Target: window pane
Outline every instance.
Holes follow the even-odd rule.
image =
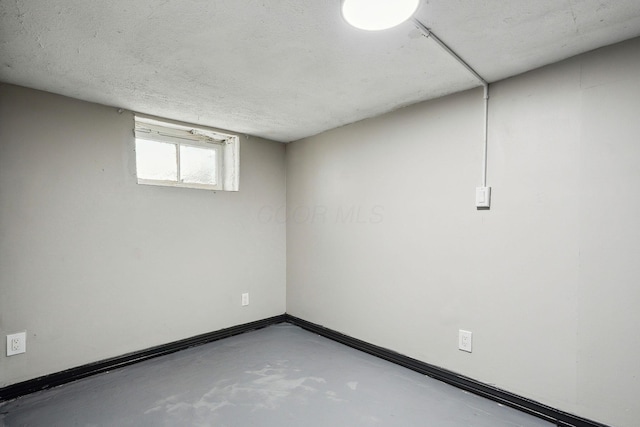
[[[165,143],[140,139],[136,139],[136,154],[137,176],[142,179],[157,180],[177,181],[177,171],[176,148],[176,144]]]
[[[180,178],[182,182],[189,183],[217,185],[217,174],[216,149],[201,148],[190,146],[184,146],[180,145],[180,159],[181,163],[180,172]]]

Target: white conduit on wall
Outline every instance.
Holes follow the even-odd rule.
[[[434,41],[469,71],[481,84],[484,88],[484,138],[483,155],[482,178],[482,187],[487,188],[487,168],[488,146],[488,111],[489,89],[489,83],[484,79],[469,65],[461,58],[418,19],[414,18],[413,21],[419,30],[423,33],[425,37],[430,38]]]

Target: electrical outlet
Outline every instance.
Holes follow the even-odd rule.
[[[241,305],[244,306],[248,306],[249,304],[249,293],[244,293],[242,294]]]
[[[13,334],[7,335],[7,356],[10,356],[18,354],[25,353],[26,351],[26,332],[21,332]]]
[[[472,332],[463,330],[459,330],[459,350],[465,351],[471,353],[472,351]]]

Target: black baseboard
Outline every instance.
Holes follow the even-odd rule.
[[[279,323],[285,322],[286,314],[281,315],[232,327],[204,334],[162,345],[93,363],[11,385],[0,389],[0,402],[17,398],[34,392],[51,388],[94,375],[102,373],[181,350],[215,341]]]
[[[284,322],[292,324],[332,340],[391,362],[465,390],[554,423],[560,427],[609,427],[603,424],[561,411],[531,400],[441,368],[400,354],[390,350],[362,341],[341,333],[287,314],[273,317],[208,333],[89,364],[0,388],[0,402],[17,398],[34,392],[51,388],[84,378],[116,369],[192,347]]]
[[[286,313],[285,321],[332,340],[391,362],[465,390],[543,419],[553,423],[560,427],[607,427],[606,425],[561,411],[531,400],[441,368],[368,343],[338,332],[293,316]]]

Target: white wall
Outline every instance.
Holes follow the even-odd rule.
[[[287,146],[287,309],[288,313],[569,412],[616,426],[636,426],[638,420],[640,337],[636,329],[640,323],[640,165],[640,38],[500,82],[491,86],[490,115],[489,184],[494,188],[491,211],[476,211],[473,191],[481,182],[482,134],[482,92],[475,90],[422,104],[334,130]],[[474,352],[470,354],[457,350],[458,328],[474,332]]]
[[[0,387],[101,359],[284,313],[285,309],[285,224],[259,220],[262,206],[285,204],[284,146],[278,143],[242,136],[240,192],[232,193],[136,185],[132,114],[111,108],[5,84],[0,87],[0,336],[25,329],[28,333],[26,354],[10,357],[0,356]],[[251,305],[240,307],[241,292],[251,293]]]

